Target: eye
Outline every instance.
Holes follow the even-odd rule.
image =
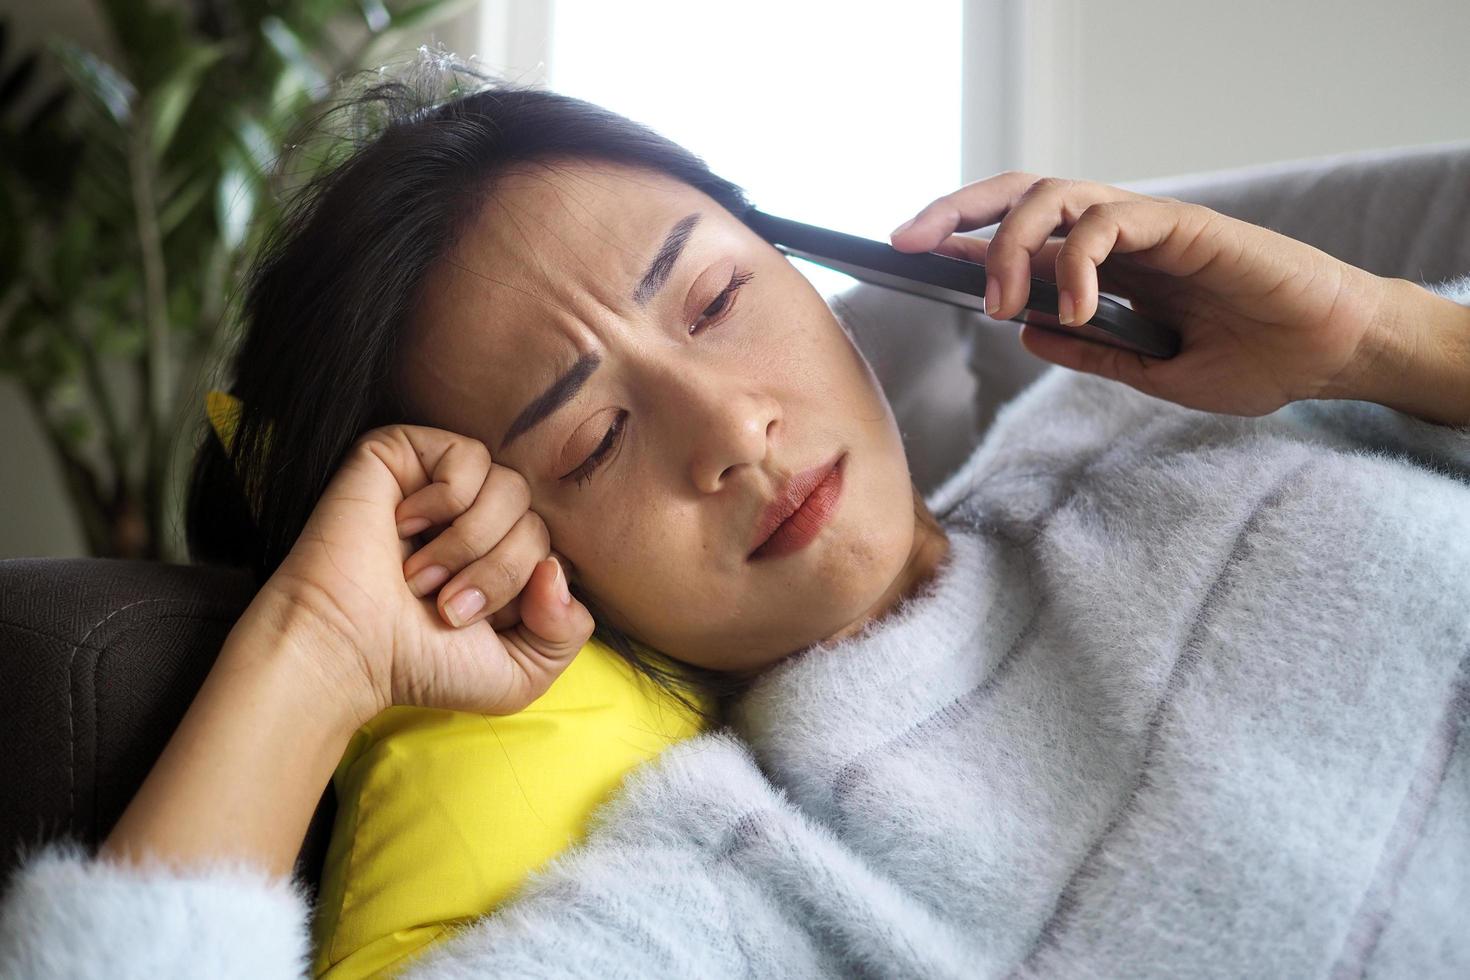
[[[720,320],[730,309],[740,288],[753,279],[753,273],[743,273],[735,272],[727,285],[702,312],[699,319],[689,327],[689,334],[693,335]]]
[[[580,488],[584,480],[590,481],[591,476],[615,447],[626,423],[628,411],[622,410],[595,450],[576,469],[560,478],[561,481],[575,480]]]

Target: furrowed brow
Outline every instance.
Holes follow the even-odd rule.
[[[632,298],[640,307],[646,305],[667,281],[694,228],[702,217],[699,213],[693,213],[679,220],[673,227],[634,290]]]
[[[504,452],[517,438],[537,425],[573,398],[600,364],[601,357],[594,353],[584,353],[569,370],[559,377],[538,396],[515,418],[496,451],[498,453]]]

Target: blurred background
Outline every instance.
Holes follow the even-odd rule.
[[[1470,30],[1470,5],[1461,0],[1238,0],[1229,4],[1199,0],[746,0],[740,4],[662,0],[2,0],[0,32],[0,557],[96,555],[184,560],[178,508],[185,469],[204,414],[197,395],[214,383],[209,371],[235,336],[229,299],[291,176],[271,166],[290,127],[309,117],[345,72],[409,63],[421,45],[441,46],[510,79],[583,97],[647,123],[703,156],[767,211],[879,239],[934,196],[1007,168],[1116,183],[1470,137],[1470,62],[1461,50]],[[843,277],[812,270],[819,289],[840,290]]]

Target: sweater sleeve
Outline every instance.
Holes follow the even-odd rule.
[[[11,879],[0,908],[0,975],[11,980],[169,980],[173,978],[292,980],[309,976],[309,905],[304,886],[292,879],[278,879],[249,864],[224,862],[183,872],[157,867],[132,868],[93,858],[73,842],[51,844],[29,856]]]
[[[1290,404],[1275,414],[1283,421],[1340,445],[1401,458],[1421,466],[1470,483],[1470,426],[1452,426],[1435,424],[1372,402],[1347,400],[1309,400]],[[1470,305],[1470,273],[1436,284],[1425,284],[1429,290],[1463,305]]]

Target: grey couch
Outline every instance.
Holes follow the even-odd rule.
[[[0,824],[0,885],[24,848],[62,835],[94,844],[106,836],[184,712],[233,623],[254,593],[248,574],[238,569],[92,559],[19,558],[0,561]],[[1193,201],[1300,239],[1372,272],[1431,284],[1470,270],[1470,140],[1412,148],[1352,154],[1126,184],[1143,192]],[[1025,353],[1014,340],[1017,327],[864,285],[833,301],[870,359],[893,404],[920,488],[927,491],[964,459],[1002,404],[1048,366]],[[298,874],[315,881],[335,805],[327,791],[298,862]]]

